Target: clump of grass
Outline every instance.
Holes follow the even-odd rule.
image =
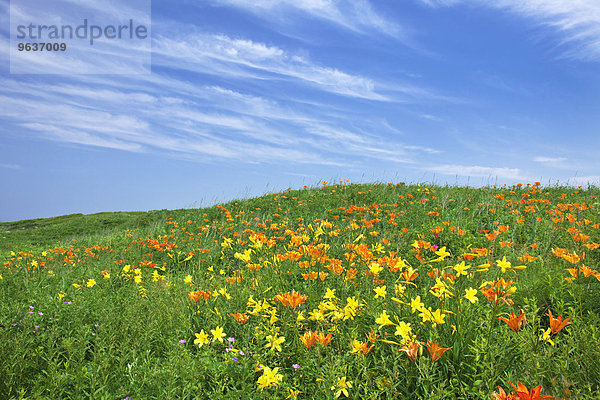
[[[479,188],[391,184],[356,185],[342,183],[281,192],[204,209],[165,211],[144,214],[77,216],[35,221],[38,230],[20,230],[3,249],[0,285],[0,397],[5,398],[232,398],[369,398],[477,399],[502,398],[502,392],[563,398],[593,398],[600,394],[600,320],[598,316],[600,298],[599,249],[598,189],[544,188],[538,184]],[[15,223],[8,230],[34,224],[28,221]],[[65,235],[78,240],[64,242]]]

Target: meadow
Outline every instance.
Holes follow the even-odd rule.
[[[201,209],[68,216],[0,224],[0,399],[309,399],[600,399],[600,190],[595,187],[544,187],[538,183],[476,188],[393,183],[357,184],[342,181],[275,193]]]

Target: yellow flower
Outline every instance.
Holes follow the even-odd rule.
[[[335,391],[335,398],[339,398],[343,393],[345,397],[349,397],[349,393],[347,389],[352,388],[352,381],[346,381],[346,377],[345,376],[340,379],[339,380],[336,386],[332,386],[330,390]]]
[[[411,299],[410,307],[411,305],[411,313],[413,313],[416,311],[421,311],[424,307],[424,303],[421,302],[420,296],[415,297],[417,298]]]
[[[385,309],[381,314],[375,321],[378,324],[380,329],[381,329],[381,327],[388,325],[393,325],[393,322],[389,319],[389,315],[387,313]]]
[[[466,271],[472,267],[470,265],[466,265],[464,261],[461,262],[461,263],[454,266],[453,265],[453,269],[457,272],[457,276],[466,275],[467,275],[467,272]]]
[[[218,292],[220,295],[224,297],[228,300],[232,299],[231,298],[231,295],[228,293],[226,288],[220,288]]]
[[[134,278],[134,282],[137,284],[141,283],[142,281],[142,276],[140,275],[136,275]]]
[[[435,312],[431,313],[431,320],[433,324],[433,328],[434,327],[439,324],[439,325],[444,324],[445,321],[444,320],[445,316],[440,309],[437,309]]]
[[[477,295],[476,297],[477,291],[478,290],[469,287],[468,289],[465,289],[466,294],[465,294],[464,298],[468,300],[472,303],[476,303],[478,300]]]
[[[269,343],[267,343],[264,347],[279,351],[280,352],[282,351],[281,344],[285,341],[285,337],[280,337],[276,334],[272,335],[268,335],[266,338]]]
[[[86,282],[86,286],[90,288],[96,285],[96,281],[93,279],[88,279],[87,284]]]
[[[279,386],[282,380],[283,376],[280,374],[278,374],[278,368],[272,369],[268,367],[262,368],[263,374],[257,379],[258,388],[262,390],[267,387],[274,386]]]
[[[57,296],[59,300],[60,300],[65,297],[66,294],[63,292],[59,292]]]
[[[541,329],[542,333],[539,337],[539,341],[546,341],[552,345],[553,346],[555,346],[555,344],[551,339],[551,335],[552,331],[551,328],[548,328],[548,329],[544,331],[542,330]]]
[[[386,297],[386,286],[384,285],[385,286],[380,286],[373,289],[375,292],[376,293],[375,298],[381,297],[384,298]]]
[[[195,333],[196,339],[194,340],[194,344],[199,346],[201,348],[204,344],[208,344],[209,343],[208,336],[204,331],[203,328],[200,333]]]
[[[381,270],[381,268],[379,264],[374,262],[370,264],[369,267],[370,272],[374,275],[378,275]]]
[[[210,331],[213,336],[213,341],[217,340],[221,342],[223,342],[223,339],[226,335],[221,327],[217,327],[216,329],[210,330]]]
[[[442,260],[451,255],[450,254],[450,253],[446,251],[446,247],[444,246],[438,250],[434,253],[439,256],[440,260]]]
[[[511,263],[507,261],[505,255],[502,260],[497,260],[496,262],[498,267],[501,268],[501,272],[505,274],[506,270],[511,268]]]
[[[336,299],[335,292],[337,290],[328,288],[326,290],[326,294],[324,295],[324,299],[331,300],[332,300]]]
[[[407,342],[411,341],[412,337],[412,330],[410,326],[410,323],[406,323],[402,320],[396,327],[395,336],[400,336],[404,339],[403,340]]]
[[[187,275],[184,279],[184,284],[191,284],[193,283],[193,279],[191,275]]]

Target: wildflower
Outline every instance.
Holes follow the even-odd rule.
[[[198,291],[192,291],[188,293],[189,298],[193,301],[196,302],[198,302],[200,298],[200,292]]]
[[[517,386],[509,382],[509,384],[513,387],[517,394],[519,399],[524,400],[535,400],[550,399],[554,399],[555,397],[548,395],[540,396],[541,386],[535,388],[527,389],[522,383],[518,382]]]
[[[200,333],[195,333],[196,339],[194,340],[194,344],[199,346],[200,349],[204,344],[209,344],[208,335],[202,329]]]
[[[448,348],[444,348],[439,346],[439,344],[435,342],[431,343],[427,339],[426,345],[431,357],[433,361],[437,361],[443,354],[443,353],[452,348],[452,347]]]
[[[507,394],[502,387],[498,386],[499,391],[498,393],[494,392],[493,391],[490,395],[492,396],[492,400],[516,400],[514,396],[514,394]]]
[[[402,320],[396,327],[395,335],[397,336],[401,336],[402,337],[404,341],[408,342],[412,341],[412,330],[410,326],[410,323],[406,323]]]
[[[383,286],[379,286],[372,290],[376,291],[375,292],[375,298],[376,298],[380,297],[385,298],[386,294],[386,287],[385,285]]]
[[[374,262],[369,265],[369,269],[372,274],[376,276],[378,275],[381,270],[380,264]]]
[[[321,343],[322,346],[326,346],[333,338],[332,334],[330,333],[326,336],[320,332],[316,332],[308,331],[302,336],[300,336],[300,339],[307,349],[309,349],[317,343]]]
[[[476,303],[478,300],[477,295],[476,297],[477,291],[477,290],[470,287],[467,289],[465,289],[466,295],[463,297],[472,303]]]
[[[244,324],[248,321],[249,317],[247,313],[242,313],[238,312],[234,314],[229,314],[234,317],[235,320],[239,323]]]
[[[331,300],[332,300],[336,299],[335,292],[337,290],[328,288],[326,290],[326,294],[324,295],[324,299]]]
[[[184,284],[191,284],[193,283],[193,279],[191,275],[187,275],[184,279]]]
[[[375,321],[378,324],[380,329],[384,326],[389,325],[393,325],[393,322],[389,319],[389,315],[387,313],[385,309],[381,314]]]
[[[262,390],[262,389],[273,386],[279,386],[282,380],[283,376],[280,374],[278,374],[278,368],[271,369],[270,367],[265,367],[261,369],[263,373],[257,380],[258,388]]]
[[[301,368],[300,367],[300,365],[298,364],[294,364],[293,363],[292,368],[297,369]]]
[[[96,285],[96,281],[93,279],[88,279],[87,284],[86,282],[86,287],[89,287],[90,288]]]
[[[226,335],[223,331],[221,327],[217,327],[217,328],[210,331],[213,336],[213,341],[217,340],[221,342],[223,342],[223,339]]]
[[[411,305],[411,313],[413,313],[416,311],[420,311],[423,309],[424,305],[425,304],[421,302],[421,300],[420,296],[415,297],[417,298],[411,299],[410,307]]]
[[[515,313],[511,312],[509,318],[503,317],[499,317],[497,318],[505,322],[509,327],[509,328],[515,332],[518,332],[526,321],[526,317],[524,311],[520,309],[520,313],[519,316],[516,316]]]
[[[562,317],[560,314],[557,318],[553,318],[553,316],[551,310],[548,310],[548,312],[549,313],[545,314],[549,316],[550,324],[550,328],[553,334],[556,334],[566,326],[574,323],[570,322],[569,323],[570,318],[566,318],[563,322]]]
[[[186,342],[186,340],[184,339],[182,339],[180,340],[179,341],[180,344],[185,344]]]
[[[285,341],[285,337],[280,337],[276,334],[272,335],[268,335],[266,338],[268,342],[264,347],[279,351],[280,352],[282,351],[281,344]]]
[[[110,279],[110,272],[107,270],[103,270],[102,272],[101,270],[102,276],[103,274],[104,279]]]
[[[546,329],[548,330],[542,330],[541,329],[542,333],[539,337],[539,341],[546,341],[552,345],[553,346],[555,346],[554,342],[551,339],[551,332],[552,332],[551,328]]]
[[[302,295],[294,291],[290,293],[280,293],[274,297],[274,301],[278,301],[284,306],[288,306],[294,308],[298,306],[303,304],[307,298],[307,295]]]
[[[457,273],[457,276],[465,275],[466,277],[467,273],[466,271],[472,267],[470,265],[466,265],[464,261],[462,261],[462,262],[452,267]]]
[[[374,346],[374,345],[369,346],[369,342],[361,342],[357,340],[354,339],[350,341],[351,351],[351,353],[361,353],[364,355],[368,354],[370,351]]]
[[[404,346],[399,350],[406,353],[411,361],[415,362],[420,348],[420,344],[419,342],[415,340],[415,341],[407,345]]]
[[[349,395],[348,389],[352,388],[352,381],[346,381],[347,378],[345,376],[341,378],[340,378],[337,384],[331,387],[331,391],[335,391],[335,397],[338,398],[343,394],[346,397],[350,396]]]

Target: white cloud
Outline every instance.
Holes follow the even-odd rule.
[[[560,54],[565,57],[591,61],[600,61],[600,1],[595,0],[463,0],[418,0],[430,6],[450,6],[461,4],[489,7],[506,10],[510,12],[535,21],[539,25],[548,26],[559,32],[562,37],[558,44]]]
[[[358,33],[365,33],[369,31],[376,31],[394,37],[401,35],[401,28],[397,24],[376,12],[367,0],[342,1],[328,0],[255,0],[251,1],[243,0],[219,0],[214,3],[221,5],[225,4],[243,9],[268,18],[276,14],[284,14],[294,11],[305,13],[315,18],[321,19]]]
[[[0,168],[11,169],[21,169],[21,166],[16,164],[0,164]]]
[[[316,64],[304,57],[290,54],[277,47],[247,40],[234,39],[224,35],[197,34],[181,38],[157,37],[153,44],[153,64],[186,69],[198,72],[241,79],[253,78],[258,79],[280,79],[284,77],[301,81],[321,90],[345,96],[382,101],[394,101],[389,96],[380,92],[386,85],[369,78],[344,72],[337,69]]]
[[[565,161],[567,160],[567,158],[561,157],[548,157],[538,156],[533,159],[534,162],[547,163],[555,163]]]
[[[446,175],[454,175],[472,177],[496,177],[508,179],[525,179],[519,168],[495,167],[472,166],[458,165],[441,165],[432,167],[425,169],[427,170]]]

